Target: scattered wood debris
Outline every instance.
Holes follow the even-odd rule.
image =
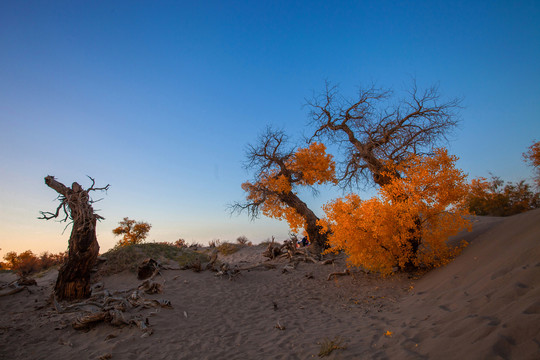
[[[134,325],[143,331],[142,337],[146,337],[152,335],[152,330],[149,326],[148,316],[156,312],[144,315],[139,310],[153,308],[171,308],[172,306],[170,301],[166,299],[149,299],[144,297],[144,294],[155,294],[163,292],[163,284],[156,282],[153,280],[159,272],[160,264],[152,259],[146,259],[138,269],[144,269],[142,277],[148,278],[135,289],[112,291],[103,288],[103,283],[97,283],[92,286],[92,295],[87,299],[78,303],[60,304],[54,296],[52,302],[58,313],[83,312],[71,324],[74,329],[79,330],[85,330],[100,322],[105,322],[117,327]],[[152,273],[148,275],[148,269],[152,269]]]
[[[139,280],[144,280],[155,276],[159,271],[161,267],[161,265],[155,260],[151,258],[148,258],[143,261],[138,267],[138,276],[137,276]]]
[[[24,290],[28,290],[28,286],[36,286],[37,284],[35,280],[31,278],[24,276],[8,284],[2,285],[0,288],[0,297],[6,296],[18,293]]]
[[[328,281],[331,280],[332,276],[343,276],[350,275],[350,271],[351,270],[347,269],[342,272],[336,272],[330,273],[327,279]]]

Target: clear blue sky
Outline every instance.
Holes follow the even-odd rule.
[[[69,185],[75,180],[88,187],[87,174],[95,178],[98,185],[112,185],[96,208],[107,219],[98,225],[98,238],[103,252],[117,241],[110,232],[124,216],[152,223],[149,241],[173,241],[180,238],[203,243],[213,239],[232,240],[243,234],[256,243],[273,235],[282,240],[287,234],[287,224],[267,219],[252,222],[245,216],[229,216],[226,205],[244,198],[240,185],[252,176],[242,168],[246,144],[253,141],[267,124],[283,128],[293,137],[304,133],[307,121],[305,99],[323,90],[325,79],[340,85],[344,94],[354,96],[356,87],[370,83],[401,90],[415,77],[420,87],[438,83],[443,97],[464,97],[461,124],[448,148],[461,159],[458,165],[472,177],[487,176],[490,171],[506,180],[514,181],[532,176],[520,156],[540,132],[540,1],[527,1],[149,1],[8,1],[0,1],[0,256],[11,250],[65,251],[70,231],[62,235],[64,224],[37,220],[40,210],[55,210],[55,193],[42,182],[48,174]],[[304,199],[321,215],[320,205],[340,193],[325,190],[319,198]]]

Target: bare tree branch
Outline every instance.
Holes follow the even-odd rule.
[[[356,100],[344,99],[339,93],[338,88],[327,83],[323,94],[308,101],[307,105],[311,107],[310,124],[316,128],[310,140],[325,139],[337,144],[345,155],[340,164],[340,172],[338,176],[342,187],[352,187],[371,182],[381,185],[390,180],[383,174],[388,171],[385,165],[386,160],[398,165],[410,154],[424,155],[429,154],[438,143],[447,141],[447,135],[457,124],[457,111],[460,107],[460,98],[441,103],[437,86],[433,86],[423,91],[419,91],[414,81],[407,93],[407,98],[399,101],[395,104],[389,103],[394,94],[391,90],[379,89],[372,86],[359,90]]]
[[[251,144],[247,147],[245,168],[254,172],[254,178],[251,182],[247,182],[242,185],[247,194],[245,202],[238,202],[228,207],[232,213],[239,213],[246,212],[252,220],[259,217],[261,212],[272,212],[267,209],[278,209],[284,207],[293,209],[305,222],[306,231],[309,235],[312,242],[317,243],[322,250],[326,242],[326,235],[319,232],[320,226],[316,223],[319,219],[315,214],[298,196],[293,189],[297,186],[309,186],[316,194],[316,189],[312,186],[313,182],[307,184],[303,170],[293,165],[295,153],[300,149],[289,145],[288,138],[283,131],[269,128],[259,137],[255,145]],[[282,189],[276,188],[275,184],[285,180],[289,184]],[[331,168],[333,173],[333,161]]]

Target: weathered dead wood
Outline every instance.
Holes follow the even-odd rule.
[[[88,299],[78,303],[63,306],[53,297],[53,303],[58,313],[63,313],[79,311],[84,311],[83,315],[79,316],[72,324],[73,328],[79,330],[87,329],[100,322],[108,323],[114,326],[123,326],[134,325],[140,328],[143,332],[142,337],[150,336],[153,330],[148,327],[148,319],[137,315],[134,317],[128,314],[132,311],[140,311],[141,309],[156,308],[172,308],[171,302],[166,299],[148,299],[143,296],[144,293],[157,293],[162,291],[162,284],[152,281],[156,271],[151,278],[146,280],[139,285],[137,289],[120,290],[112,292],[105,289],[97,292]],[[89,307],[94,309],[89,311]]]
[[[10,295],[15,294],[24,290],[27,289],[27,286],[21,286],[17,285],[15,287],[5,291],[1,291],[0,293],[0,297],[6,296]]]
[[[155,260],[151,258],[148,258],[143,261],[138,267],[138,274],[137,276],[139,280],[143,280],[147,279],[151,277],[155,277],[159,271],[161,267],[161,265]]]
[[[57,192],[60,203],[55,212],[41,212],[41,219],[49,220],[58,217],[62,209],[65,216],[63,220],[71,219],[73,223],[68,248],[68,258],[59,270],[54,292],[59,299],[66,300],[72,300],[86,298],[91,295],[90,282],[90,275],[98,256],[99,248],[96,236],[96,222],[104,218],[94,212],[92,205],[94,201],[89,197],[89,192],[99,190],[107,190],[110,185],[100,188],[94,188],[95,182],[91,177],[92,183],[91,187],[85,190],[75,181],[70,188],[59,182],[52,176],[46,176],[45,181],[46,185]]]
[[[253,270],[259,268],[271,269],[275,269],[276,267],[276,265],[271,263],[263,262],[265,263],[260,263],[244,267],[239,268],[236,270],[241,271],[248,271]]]
[[[152,294],[161,293],[163,289],[163,288],[162,284],[154,282],[150,279],[149,280],[145,280],[140,286],[139,284],[138,290],[141,290],[148,294]]]
[[[262,255],[272,260],[282,254],[282,245],[275,243],[275,239],[273,236],[272,239],[267,248],[263,253]]]
[[[78,318],[72,323],[72,327],[77,330],[87,329],[90,326],[95,323],[103,321],[110,321],[111,316],[110,316],[108,311],[106,312],[102,312],[92,313],[82,316]]]
[[[206,265],[205,269],[208,270],[217,271],[216,267],[218,258],[218,253],[220,252],[216,249],[213,249],[211,254],[209,263]]]
[[[327,279],[328,281],[331,280],[332,276],[345,276],[350,275],[350,271],[351,270],[347,269],[342,272],[334,272],[329,274]]]
[[[240,274],[240,272],[237,268],[233,268],[231,269],[229,264],[225,263],[222,263],[220,270],[214,275],[219,277],[228,276],[228,280],[233,280],[236,276]]]
[[[29,277],[23,276],[21,278],[17,280],[18,285],[29,286],[37,286],[37,283],[35,279]]]

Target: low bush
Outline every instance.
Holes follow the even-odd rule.
[[[52,254],[44,252],[38,256],[34,254],[30,249],[19,254],[13,251],[7,253],[4,257],[5,262],[1,263],[1,269],[10,270],[22,276],[26,276],[37,272],[42,271],[61,264],[65,261],[66,253]]]
[[[492,176],[491,182],[484,178],[480,178],[474,179],[471,183],[471,191],[467,198],[467,204],[470,212],[476,215],[485,216],[509,216],[517,214],[540,207],[540,193],[533,191],[530,185],[523,180],[516,184],[510,182],[506,183],[498,177]]]
[[[251,246],[252,243],[250,242],[246,236],[242,235],[243,236],[239,236],[236,240],[239,245],[246,246]]]
[[[234,253],[238,251],[243,246],[239,244],[235,244],[228,242],[224,242],[217,246],[216,248],[221,254],[225,255],[229,255]]]

